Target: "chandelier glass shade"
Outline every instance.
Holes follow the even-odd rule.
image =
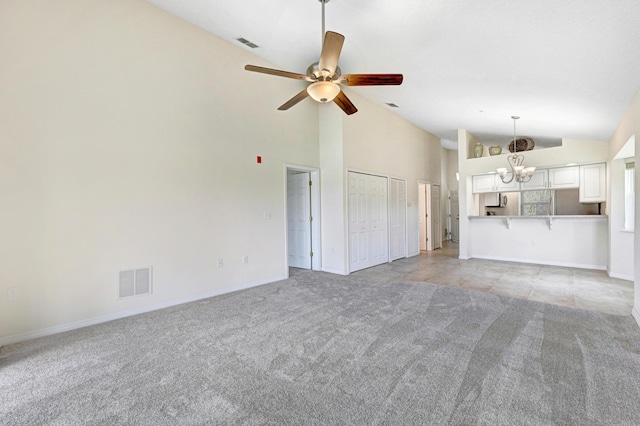
[[[338,94],[341,90],[338,84],[334,83],[330,81],[318,81],[309,85],[307,89],[309,96],[318,102],[323,103],[329,102],[333,100]]]
[[[511,182],[515,179],[517,183],[525,183],[529,181],[534,173],[536,168],[534,167],[528,167],[524,166],[524,155],[517,153],[516,124],[516,120],[520,118],[517,116],[510,117],[514,120],[514,136],[513,140],[514,150],[513,154],[509,155],[507,159],[509,167],[509,169],[505,168],[498,168],[497,171],[503,183],[507,184]]]

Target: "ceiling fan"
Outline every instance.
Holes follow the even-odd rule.
[[[309,66],[305,74],[291,72],[251,65],[246,65],[245,70],[306,81],[312,83],[306,88],[279,107],[278,110],[287,110],[309,96],[318,102],[325,103],[333,101],[348,115],[355,113],[357,109],[341,89],[340,85],[355,86],[400,85],[403,80],[403,74],[352,74],[342,75],[337,63],[341,52],[345,37],[338,33],[330,31],[325,32],[324,7],[329,0],[318,0],[322,5],[322,23],[323,43],[319,61]]]

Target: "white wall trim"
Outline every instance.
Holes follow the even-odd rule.
[[[412,257],[417,256],[421,254],[420,250],[417,251],[408,253],[408,256],[406,257]]]
[[[466,259],[473,258],[491,260],[514,262],[522,263],[535,264],[554,266],[568,267],[584,269],[601,270],[606,271],[607,268],[606,265],[601,265],[581,264],[566,262],[558,262],[539,260],[529,259],[511,258],[501,257],[485,256],[473,255]]]
[[[328,268],[324,268],[323,266],[322,271],[325,272],[333,274],[342,275],[344,276],[349,275],[349,272],[343,270],[339,270]]]
[[[622,274],[609,271],[607,271],[609,276],[610,277],[625,280],[630,281],[634,281],[634,277],[630,275]]]
[[[635,306],[632,310],[632,315],[636,321],[639,327],[640,325],[640,313]]]
[[[56,334],[123,318],[166,308],[182,304],[217,296],[267,284],[287,279],[286,275],[239,285],[229,288],[185,297],[156,304],[96,317],[31,331],[2,337],[0,337],[0,347],[6,345],[17,343],[37,338]]]

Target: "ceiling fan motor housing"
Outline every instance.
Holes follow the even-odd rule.
[[[335,72],[331,75],[329,70],[321,70],[319,67],[319,62],[315,62],[309,66],[306,71],[307,75],[312,78],[319,81],[324,81],[335,80],[341,76],[341,70],[339,66],[336,66]]]

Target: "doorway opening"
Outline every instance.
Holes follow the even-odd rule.
[[[431,251],[442,247],[442,229],[440,199],[440,185],[428,183],[419,183],[418,187],[419,189],[419,227],[420,251]]]
[[[320,209],[319,170],[300,166],[286,166],[286,248],[287,266],[292,267],[311,270],[321,270],[320,230]]]

